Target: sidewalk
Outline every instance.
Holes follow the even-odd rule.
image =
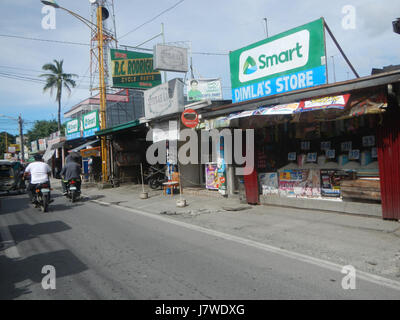
[[[95,188],[82,189],[82,193],[91,199],[148,212],[157,215],[162,215],[189,223],[267,244],[284,249],[297,252],[343,265],[353,265],[356,269],[376,274],[400,281],[400,223],[391,221],[387,221],[374,217],[366,217],[322,211],[287,208],[272,206],[252,206],[240,204],[238,199],[228,199],[187,195],[182,195],[188,205],[184,208],[178,208],[175,201],[180,199],[180,195],[162,195],[162,191],[155,191],[145,187],[145,191],[149,193],[149,198],[144,200],[139,197],[142,190],[141,185],[123,185],[117,188],[99,190]]]

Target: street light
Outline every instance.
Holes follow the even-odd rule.
[[[102,130],[106,129],[106,93],[104,69],[104,39],[103,20],[105,20],[109,17],[109,13],[107,9],[99,5],[97,0],[88,0],[92,4],[98,4],[97,13],[97,26],[88,20],[74,12],[62,7],[57,4],[55,0],[40,0],[43,4],[51,6],[57,9],[61,9],[67,12],[78,19],[86,25],[93,31],[97,34],[98,44],[99,54],[98,52],[99,68],[99,78],[100,100],[100,129]],[[108,175],[107,154],[106,141],[105,136],[101,136],[101,141],[102,172],[102,181],[105,182],[108,180]],[[106,33],[106,37],[113,39],[112,35]]]

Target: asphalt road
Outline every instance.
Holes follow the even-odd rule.
[[[59,194],[55,193],[55,202],[51,204],[50,213],[42,213],[28,204],[27,195],[1,196],[0,224],[3,246],[0,250],[0,299],[240,299],[400,299],[400,290],[363,280],[357,279],[356,290],[343,290],[341,284],[344,274],[296,259],[210,234],[155,218],[123,209],[86,201],[70,204]],[[41,283],[44,276],[41,269],[46,265],[54,266],[56,271],[56,290],[44,290]]]

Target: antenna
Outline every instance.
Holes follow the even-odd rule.
[[[270,37],[269,36],[268,31],[268,19],[267,18],[263,18],[263,19],[265,22],[265,26],[266,38]]]
[[[114,5],[114,0],[98,0],[90,3],[91,16],[91,21],[93,24],[97,24],[97,10],[98,6],[102,6],[109,12],[109,17],[103,21],[103,28],[115,39],[117,39],[116,34],[116,27]],[[98,49],[98,44],[97,33],[94,29],[91,33],[90,44],[90,95],[94,97],[96,91],[99,91],[98,85],[99,83],[99,72]],[[109,58],[109,48],[117,48],[117,40],[113,40],[111,37],[104,36],[104,68],[106,89],[106,93],[117,91],[110,87],[109,82],[110,73]]]

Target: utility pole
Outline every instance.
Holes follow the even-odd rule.
[[[333,69],[334,83],[336,83],[336,76],[335,65],[334,56],[331,56],[333,65]]]
[[[5,134],[5,153],[8,153],[8,135],[6,131]]]
[[[267,18],[263,18],[263,19],[265,22],[265,26],[266,38],[270,37],[269,36],[268,31],[268,22]]]
[[[18,122],[19,124],[20,146],[21,162],[24,162],[25,158],[24,151],[24,144],[23,127],[23,121],[21,115],[19,115]]]
[[[161,31],[163,44],[165,44],[165,34],[164,27],[164,23],[161,23]],[[167,81],[167,75],[165,71],[163,72],[164,74],[164,83],[168,82]]]

